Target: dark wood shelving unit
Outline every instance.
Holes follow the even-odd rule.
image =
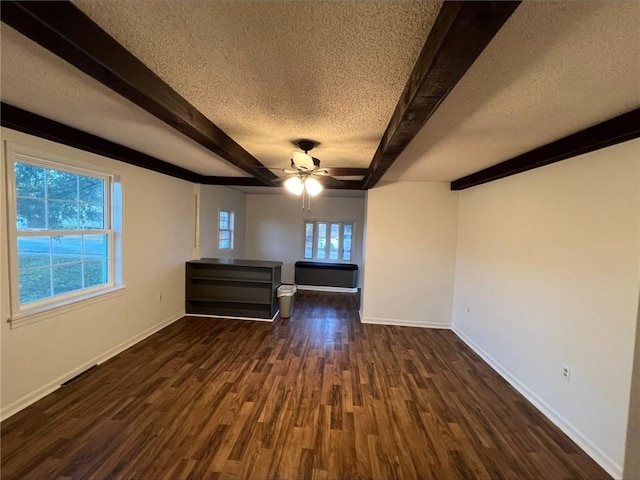
[[[271,320],[278,311],[277,289],[281,284],[281,262],[207,258],[186,262],[186,297],[185,306],[187,314],[206,315],[225,317],[256,318],[262,320]]]

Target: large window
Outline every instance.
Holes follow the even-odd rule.
[[[235,216],[233,211],[223,209],[219,209],[219,241],[218,248],[219,252],[225,252],[232,251],[234,247],[234,230]]]
[[[319,221],[314,222],[305,222],[305,240],[304,257],[305,259],[335,262],[348,262],[352,260],[352,239],[354,228],[354,223]]]
[[[113,212],[112,204],[114,177],[109,175],[12,152],[8,165],[11,275],[12,317],[38,312],[101,293],[115,285]]]

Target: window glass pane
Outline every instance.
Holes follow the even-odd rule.
[[[219,228],[221,229],[225,229],[225,230],[229,228],[229,216],[227,211],[221,210],[220,213],[219,224]]]
[[[45,198],[45,168],[17,163],[15,165],[16,191],[16,195],[19,197],[28,197]]]
[[[330,233],[330,246],[329,259],[334,260],[338,260],[339,240],[339,234],[340,224],[331,224]]]
[[[85,262],[84,269],[84,287],[90,287],[103,284],[108,283],[108,279],[107,256],[102,260],[90,260]]]
[[[27,237],[23,238],[18,238],[18,265],[20,270],[27,268],[46,266],[50,266],[50,237]]]
[[[230,234],[228,230],[221,230],[219,234],[219,249],[229,249],[231,245],[230,244]]]
[[[53,264],[71,263],[75,262],[76,263],[82,262],[82,237],[79,235],[75,235],[71,236],[52,236]]]
[[[234,218],[235,216],[233,212],[230,212],[229,215],[229,230],[233,231],[234,229]]]
[[[80,203],[80,228],[91,229],[101,229],[105,228],[104,215],[104,208],[103,204],[94,204]]]
[[[79,176],[79,195],[80,193],[79,201],[88,202],[103,204],[105,196],[105,180],[93,177]]]
[[[78,197],[78,175],[60,171],[49,169],[47,171],[47,199],[68,200],[72,200],[77,201]]]
[[[105,234],[101,235],[84,235],[83,242],[84,278],[84,286],[87,287],[108,283],[108,236]]]
[[[351,252],[352,232],[352,228],[353,228],[351,224],[345,224],[343,227],[343,260],[347,261],[351,260]]]
[[[317,257],[319,259],[325,259],[326,240],[327,234],[327,223],[318,223],[318,234]]]
[[[17,229],[22,231],[29,230],[46,229],[46,216],[45,201],[39,199],[23,198],[18,197],[17,200]]]
[[[304,258],[307,259],[313,258],[313,247],[314,223],[305,223],[305,247]]]
[[[20,303],[24,303],[38,300],[52,296],[51,295],[51,269],[48,265],[47,267],[31,268],[21,269],[19,275]]]
[[[70,263],[68,264],[55,265],[52,269],[53,281],[53,294],[57,295],[81,289],[83,288],[82,263]]]
[[[107,235],[105,234],[103,235],[84,235],[84,256],[83,258],[85,261],[106,258],[108,254],[108,244]]]
[[[53,201],[49,200],[47,203],[48,213],[48,228],[52,230],[59,229],[79,229],[78,214],[78,202],[62,201]]]

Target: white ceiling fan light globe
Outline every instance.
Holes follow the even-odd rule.
[[[294,151],[292,157],[293,161],[297,167],[304,167],[309,170],[312,170],[314,167],[313,158],[309,155],[303,152],[299,151]]]
[[[320,193],[323,189],[322,185],[319,181],[312,177],[309,178],[308,177],[304,183],[304,184],[306,191],[309,195],[314,196]]]
[[[295,176],[290,178],[285,181],[284,185],[287,190],[296,195],[301,195],[304,189],[304,185],[299,177]]]

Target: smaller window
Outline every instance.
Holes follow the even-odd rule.
[[[352,245],[353,223],[317,221],[318,222],[305,222],[304,239],[304,259],[328,261],[337,263],[342,262],[350,262],[352,259]]]
[[[234,247],[234,231],[235,215],[233,211],[220,209],[219,212],[219,239],[218,250],[221,252],[231,251]]]

